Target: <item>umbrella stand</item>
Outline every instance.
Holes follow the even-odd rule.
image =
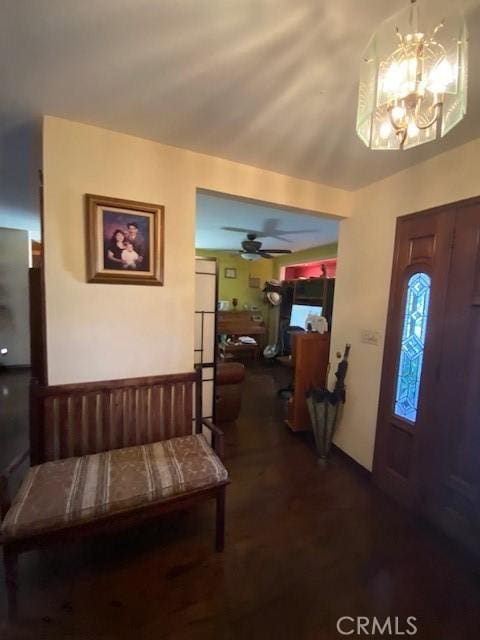
[[[321,464],[325,463],[329,455],[334,431],[340,413],[341,403],[331,404],[330,400],[327,395],[328,391],[323,401],[316,401],[314,394],[308,395],[307,401],[318,457],[318,463]]]
[[[326,459],[326,444],[327,422],[328,418],[327,411],[328,401],[324,403],[324,400],[317,400],[319,394],[317,390],[311,390],[307,396],[307,402],[318,456],[318,463]],[[326,390],[322,390],[324,393]]]
[[[333,436],[345,399],[345,386],[344,382],[348,365],[348,357],[350,349],[350,345],[346,345],[343,359],[339,364],[336,374],[337,379],[334,391],[330,392],[327,388],[317,388],[313,387],[308,390],[306,394],[306,400],[308,408],[318,456],[317,463],[325,465],[329,455]]]

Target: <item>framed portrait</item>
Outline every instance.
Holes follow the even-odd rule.
[[[164,206],[102,196],[86,194],[87,261],[87,282],[96,283],[154,285],[163,285],[164,245]]]
[[[235,279],[237,276],[237,272],[236,268],[225,268],[224,273],[224,277],[230,279]]]

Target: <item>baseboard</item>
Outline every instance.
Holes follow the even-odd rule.
[[[343,459],[358,473],[370,481],[372,480],[372,472],[367,469],[354,459],[348,454],[333,443],[331,446],[337,456],[338,455]]]
[[[31,369],[31,365],[10,365],[0,364],[0,371],[27,371]]]

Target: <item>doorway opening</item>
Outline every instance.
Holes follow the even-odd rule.
[[[215,367],[213,396],[215,400],[214,414],[217,422],[236,422],[242,409],[242,388],[244,377],[263,369],[275,372],[275,385],[289,393],[277,397],[279,403],[283,403],[285,421],[293,431],[310,431],[310,421],[304,391],[310,384],[325,385],[329,354],[329,332],[331,325],[337,253],[338,220],[330,216],[315,215],[205,191],[197,191],[196,254],[198,260],[208,259],[216,264],[217,292],[214,335]],[[295,346],[306,340],[310,340],[307,349]]]

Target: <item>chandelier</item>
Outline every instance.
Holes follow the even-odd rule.
[[[361,69],[356,129],[359,136],[367,146],[373,149],[406,149],[428,142],[445,135],[462,120],[466,113],[467,93],[467,31],[463,15],[451,0],[411,0],[410,6],[383,22],[372,37],[365,53]]]

